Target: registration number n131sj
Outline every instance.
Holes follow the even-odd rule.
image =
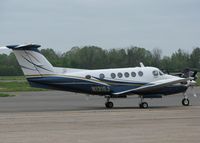
[[[92,89],[93,92],[110,92],[110,88],[106,86],[93,86]]]

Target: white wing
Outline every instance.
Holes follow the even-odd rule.
[[[6,47],[0,47],[0,50],[9,49]]]
[[[175,84],[188,81],[190,79],[185,78],[173,77],[175,78],[167,79],[159,80],[154,82],[150,82],[150,83],[140,87],[132,89],[119,92],[113,93],[115,95],[127,94],[133,92],[141,92],[151,90],[159,88],[166,86]]]

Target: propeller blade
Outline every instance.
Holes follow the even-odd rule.
[[[197,97],[197,93],[195,92],[195,88],[194,88],[197,83],[197,82],[193,80],[189,80],[188,82],[187,80],[187,85],[190,92],[194,97]]]
[[[90,95],[87,94],[85,97],[85,98],[88,102],[90,99]]]
[[[194,97],[197,97],[197,95],[195,91],[194,86],[190,86],[191,90],[192,93]]]

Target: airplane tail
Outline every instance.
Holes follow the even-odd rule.
[[[40,76],[50,74],[54,74],[54,68],[49,62],[40,52],[38,49],[41,46],[39,45],[33,44],[29,44],[27,45],[12,45],[6,46],[7,48],[12,49],[20,65],[25,76]]]

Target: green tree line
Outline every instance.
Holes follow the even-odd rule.
[[[93,46],[86,46],[84,47],[74,47],[70,50],[61,54],[56,53],[53,49],[42,49],[41,52],[52,64],[53,66],[64,67],[75,68],[92,69],[115,68],[132,67],[139,66],[139,62],[143,62],[145,66],[153,66],[173,72],[177,71],[181,71],[185,68],[189,67],[191,68],[200,69],[200,47],[195,47],[191,53],[187,53],[180,49],[172,54],[171,56],[162,56],[162,51],[159,49],[155,49],[151,51],[147,50],[144,48],[136,47],[132,47],[124,49],[113,49],[107,50],[99,47]],[[0,54],[0,76],[12,76],[23,75],[18,63],[13,53],[8,54],[10,55]]]

